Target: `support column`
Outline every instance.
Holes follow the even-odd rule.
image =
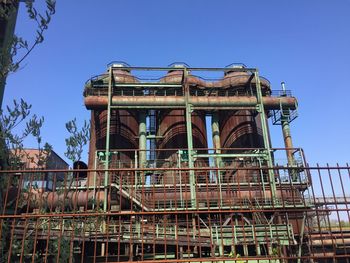
[[[107,116],[106,142],[105,155],[105,163],[104,170],[105,168],[104,177],[104,193],[103,212],[107,212],[108,191],[109,173],[108,168],[109,170],[109,163],[111,155],[110,154],[110,130],[111,108],[112,92],[113,78],[113,69],[111,66],[109,69],[109,74],[108,95]],[[106,249],[105,243],[101,243],[101,255],[105,255],[105,247]],[[104,233],[105,232],[109,230],[106,227],[106,218],[105,220],[104,218],[102,228]]]
[[[179,257],[177,258],[182,259],[183,257],[183,246],[180,246],[179,249],[180,250],[179,253]]]
[[[297,263],[301,263],[302,249],[303,241],[305,226],[306,217],[306,213],[304,212],[303,218],[300,231],[300,237],[298,253],[298,258]]]
[[[186,117],[186,129],[187,133],[188,155],[188,164],[190,169],[189,174],[190,191],[191,201],[191,207],[193,208],[197,208],[196,195],[196,181],[195,174],[193,168],[194,168],[193,151],[193,143],[192,138],[193,140],[192,131],[192,108],[190,104],[189,103],[189,86],[187,82],[187,76],[188,74],[187,69],[184,69],[184,87],[185,91],[186,107],[185,111]]]
[[[107,210],[107,202],[108,190],[109,174],[108,170],[109,168],[110,148],[110,129],[111,109],[112,92],[113,76],[113,69],[111,66],[109,69],[109,74],[108,95],[107,116],[106,142],[105,155],[105,165],[104,170],[105,168],[104,177],[104,203],[103,208],[105,213]]]
[[[267,126],[267,120],[263,102],[262,98],[263,99],[261,87],[259,75],[257,69],[254,73],[256,84],[257,99],[258,103],[257,106],[257,110],[260,114],[262,130],[263,133],[264,147],[266,151],[267,164],[270,169],[268,171],[270,187],[271,187],[271,197],[273,204],[275,203],[276,199],[276,185],[274,172],[271,168],[273,168],[273,164],[270,144],[268,131]]]

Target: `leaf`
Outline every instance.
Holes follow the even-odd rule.
[[[38,44],[43,42],[44,40],[44,38],[41,31],[37,30],[36,33],[37,31],[36,43],[38,43]]]

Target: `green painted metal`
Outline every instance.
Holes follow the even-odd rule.
[[[218,236],[216,239],[216,245],[222,244],[226,246],[232,245],[247,244],[253,244],[257,241],[261,244],[266,244],[276,242],[277,239],[280,245],[290,245],[294,243],[294,238],[292,229],[292,225],[276,224],[273,225],[255,225],[254,227],[250,225],[234,225],[233,227],[229,226],[225,227],[221,227],[220,239]],[[216,226],[212,231],[215,236],[218,234]],[[234,244],[232,243],[234,239]]]
[[[93,186],[94,190],[93,194],[94,198],[94,201],[92,205],[92,209],[94,209],[96,200],[96,191],[97,175],[97,171],[96,173],[97,165],[97,161],[98,157],[97,155],[97,151],[95,151],[94,170],[95,168],[93,179]]]
[[[178,166],[179,170],[178,173],[179,179],[180,185],[179,183],[180,195],[180,203],[181,207],[184,207],[183,197],[182,188],[182,182],[181,165],[181,150],[178,150]]]
[[[273,167],[273,163],[271,149],[268,130],[267,125],[267,120],[264,106],[262,92],[261,88],[259,74],[257,69],[254,75],[256,82],[256,90],[258,103],[257,106],[257,110],[260,114],[259,115],[261,119],[261,125],[263,134],[264,146],[267,152],[266,155],[267,163],[269,168]],[[276,191],[277,193],[275,178],[274,171],[270,168],[268,171],[271,190],[271,197],[273,201],[273,203],[276,199]]]
[[[271,210],[276,210],[281,209],[281,210],[289,208],[292,209],[297,209],[310,208],[310,209],[314,207],[314,205],[311,201],[305,203],[293,204],[293,202],[283,204],[281,199],[275,199],[275,203],[273,204],[271,199],[265,201],[269,201],[259,207],[260,210],[267,210],[267,212],[271,212]],[[200,207],[196,208],[184,207],[177,206],[176,211],[198,211],[210,209],[211,210],[225,210],[229,211],[234,210],[245,210],[250,211],[252,208],[252,206],[247,204],[227,205],[218,206],[217,204],[215,205],[209,205],[209,207]],[[154,211],[159,212],[166,211],[174,211],[174,209],[172,208],[164,208],[164,206],[160,207],[162,208],[156,208],[151,210]]]
[[[107,210],[107,201],[108,189],[109,173],[108,171],[109,167],[109,163],[108,158],[110,154],[110,129],[111,109],[112,94],[113,76],[113,70],[111,67],[109,70],[109,77],[108,96],[107,117],[106,141],[106,147],[105,152],[106,160],[104,165],[105,170],[104,177],[104,200],[103,209],[105,213]]]
[[[185,99],[185,103],[186,109],[185,107],[186,119],[186,123],[188,154],[188,164],[190,169],[194,169],[193,150],[193,143],[192,138],[193,140],[192,131],[192,106],[189,102],[189,98],[190,96],[189,91],[189,87],[187,81],[188,72],[185,68],[184,73],[184,79]],[[191,201],[191,205],[192,209],[197,207],[196,196],[196,180],[194,170],[190,170],[189,173],[190,191]]]
[[[266,158],[267,153],[265,152],[261,152],[263,153],[257,153],[247,154],[243,153],[239,154],[219,154],[221,153],[213,154],[193,154],[194,157],[202,158],[209,157],[214,157],[217,159],[222,160],[222,158],[252,158],[250,157],[257,158]],[[219,165],[218,166],[219,168]]]

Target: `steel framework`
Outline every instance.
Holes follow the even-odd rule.
[[[271,91],[267,80],[258,76],[258,70],[239,66],[224,68],[191,68],[182,64],[164,68],[133,67],[112,62],[107,73],[93,78],[87,82],[84,93],[86,107],[102,120],[93,126],[89,157],[89,170],[22,170],[0,171],[4,184],[1,197],[1,257],[4,262],[117,262],[125,261],[158,262],[349,262],[350,246],[350,193],[347,186],[350,182],[350,165],[331,167],[308,167],[302,148],[293,148],[289,123],[296,117],[297,101],[283,86],[280,92]],[[261,142],[247,147],[225,147],[222,116],[226,113],[234,114],[247,111],[257,124],[252,141]],[[161,119],[166,119],[171,110],[181,110],[182,116],[169,119],[185,120],[185,125],[175,130],[177,136],[184,133],[185,147],[163,147],[167,135],[159,130]],[[197,147],[200,134],[197,130],[200,125],[194,119],[204,112],[212,134],[213,148]],[[272,148],[267,121],[270,116],[282,129],[285,148]],[[131,77],[130,71],[168,72],[168,76],[154,80]],[[207,81],[196,78],[192,72],[222,72],[228,77],[218,81]],[[226,137],[236,143],[238,137],[252,132],[240,121],[236,132]],[[119,147],[122,140],[114,141],[122,133],[124,139],[136,143],[134,148]],[[124,127],[137,123],[136,131]],[[49,182],[47,188],[41,187],[43,182]],[[236,121],[244,118],[233,115]],[[125,113],[129,120],[124,117],[118,113]],[[285,161],[278,159],[285,154]],[[167,127],[176,127],[176,123]]]

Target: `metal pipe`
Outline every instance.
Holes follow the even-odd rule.
[[[281,120],[282,128],[283,135],[285,147],[289,149],[286,150],[286,152],[288,163],[289,166],[293,166],[294,164],[293,150],[288,150],[293,147],[292,139],[291,135],[289,122],[287,118],[283,117],[282,118]]]
[[[160,106],[185,108],[186,104],[186,98],[178,96],[146,96],[114,96],[112,99],[112,106],[123,106],[131,108],[150,106],[158,107]],[[188,104],[192,105],[192,107],[213,107],[217,108],[224,107],[255,107],[258,103],[257,97],[253,96],[222,97],[197,97],[189,96],[188,100]],[[266,110],[280,109],[281,107],[292,109],[296,109],[297,101],[295,97],[267,97],[265,96],[260,99]],[[87,109],[105,109],[108,104],[108,98],[100,96],[89,96],[85,98],[85,105]]]
[[[147,142],[146,137],[147,133],[146,128],[146,112],[144,111],[140,111],[139,114],[139,166],[140,168],[144,168],[145,165],[147,160],[146,153],[147,155],[146,149],[147,151]]]
[[[285,148],[293,148],[292,139],[290,131],[289,119],[289,108],[288,111],[288,115],[286,116],[285,116],[283,111],[283,107],[282,105],[280,110],[282,111],[281,118],[281,122],[283,135],[285,146]],[[294,165],[294,162],[293,151],[289,150],[286,150],[287,158],[289,167]],[[282,90],[284,94],[284,96],[286,96],[286,92],[285,83],[283,82],[282,81],[281,86]]]
[[[212,129],[212,134],[213,146],[215,150],[215,153],[219,155],[221,154],[221,147],[220,134],[218,117],[218,113],[216,112],[215,111],[212,115],[211,123]],[[221,161],[222,161],[220,157],[221,156],[216,156],[216,163],[217,167],[220,167]]]
[[[285,82],[281,82],[281,86],[283,93],[283,95],[287,95],[286,94]]]
[[[215,149],[215,155],[216,167],[220,168],[221,166],[222,161],[221,156],[221,144],[220,139],[219,122],[218,113],[214,112],[212,115],[211,121],[212,131],[213,146]],[[222,173],[219,169],[219,171],[217,171],[218,177],[219,190],[220,202],[221,207],[222,205],[222,191],[221,187],[222,177]],[[210,157],[210,153],[209,156],[207,157]]]
[[[105,198],[104,190],[97,190],[99,191],[91,190],[82,190],[76,191],[75,189],[66,193],[50,192],[43,192],[45,193],[35,192],[27,193],[23,194],[24,198],[29,198],[29,203],[32,208],[50,207],[54,208],[60,205],[75,207],[84,206],[87,204],[92,206],[98,204],[102,204]],[[93,203],[96,202],[96,204]]]

